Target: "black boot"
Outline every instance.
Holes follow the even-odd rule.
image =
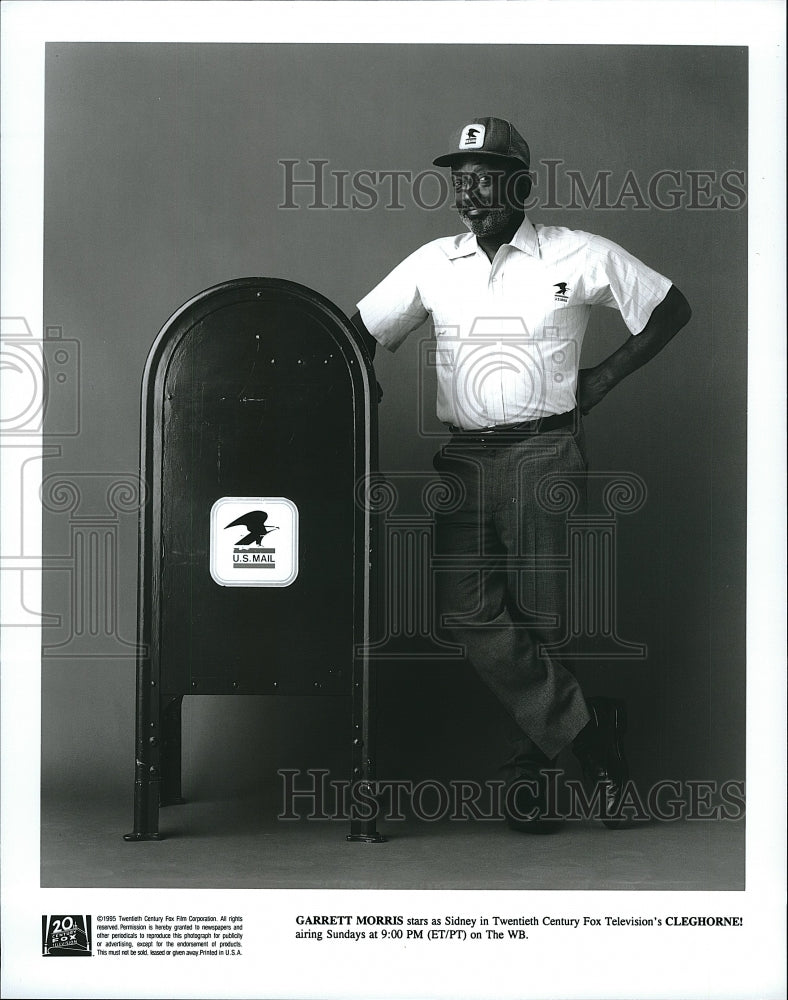
[[[586,700],[591,719],[578,735],[573,744],[573,752],[581,764],[584,777],[594,790],[599,786],[603,787],[600,801],[602,823],[609,829],[618,829],[633,825],[630,820],[622,815],[621,810],[625,795],[629,774],[622,743],[626,728],[626,709],[623,701],[606,698],[592,698]]]

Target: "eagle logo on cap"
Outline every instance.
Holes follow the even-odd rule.
[[[473,123],[466,126],[462,131],[459,146],[460,149],[473,148],[481,148],[484,143],[486,129],[484,125],[477,123]]]

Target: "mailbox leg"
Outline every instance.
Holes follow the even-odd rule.
[[[159,827],[159,810],[161,778],[159,726],[160,707],[158,693],[158,670],[153,670],[147,658],[138,662],[137,680],[135,752],[134,822],[133,832],[123,835],[126,841],[160,840]]]
[[[163,806],[183,803],[181,781],[182,759],[182,727],[181,720],[183,695],[164,697],[161,709],[161,789],[160,803]]]
[[[142,761],[137,761],[137,770],[134,793],[134,830],[130,833],[124,835],[124,841],[130,841],[160,840],[160,835],[158,828],[160,782],[157,777],[152,778],[148,772],[148,767]]]
[[[354,673],[352,714],[353,718],[352,763],[352,781],[365,789],[374,788],[375,776],[375,747],[374,690],[369,662],[365,661]],[[385,836],[376,831],[376,815],[368,819],[351,815],[350,833],[346,839],[351,842],[378,843],[387,841]],[[367,794],[364,798],[367,802],[371,797],[377,801],[377,796]]]

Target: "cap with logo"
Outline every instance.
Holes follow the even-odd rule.
[[[500,118],[487,116],[476,118],[462,127],[453,134],[452,141],[453,147],[452,151],[433,160],[435,166],[450,166],[470,154],[476,153],[518,161],[524,165],[527,171],[530,166],[530,152],[527,143],[512,124]]]

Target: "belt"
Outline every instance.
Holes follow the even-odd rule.
[[[464,430],[453,425],[448,425],[452,436],[452,443],[476,444],[488,447],[505,447],[534,435],[575,425],[578,415],[577,409],[515,424],[495,426],[487,430]]]

